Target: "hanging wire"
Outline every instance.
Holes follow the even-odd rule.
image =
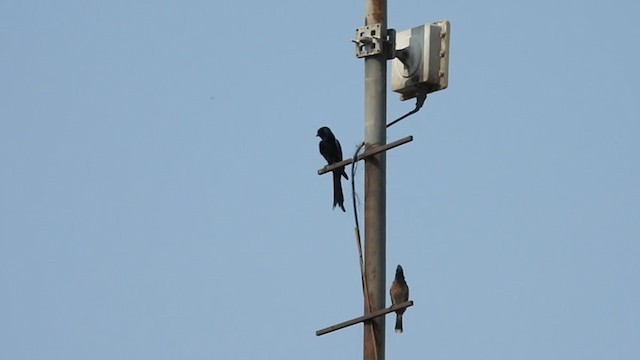
[[[362,261],[362,253],[360,243],[360,230],[358,213],[357,208],[357,194],[355,188],[355,178],[357,167],[357,157],[364,146],[366,144],[363,142],[357,147],[353,157],[354,160],[351,165],[351,181],[352,199],[352,203],[354,211],[354,218],[356,234],[358,239],[358,246],[361,259],[361,268],[363,268]]]
[[[406,114],[386,125],[387,129],[388,128],[393,125],[411,115],[419,111],[424,104],[425,101],[427,97],[427,93],[421,93],[417,95],[416,100],[416,105],[414,109]]]
[[[355,227],[354,229],[359,258],[363,294],[365,298],[367,307],[367,313],[371,313],[372,309],[364,267],[363,254],[359,221],[357,206],[357,194],[355,188],[355,178],[358,161],[357,158],[365,143],[363,142],[357,147],[353,157],[354,161],[351,165],[351,180],[352,200],[354,219]],[[376,335],[373,326],[369,326],[374,343],[376,343]],[[375,359],[378,359],[377,348],[374,346]]]

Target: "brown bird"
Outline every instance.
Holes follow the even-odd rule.
[[[409,289],[404,277],[403,269],[399,264],[396,269],[395,278],[390,289],[390,293],[392,305],[400,304],[408,301],[409,297]],[[406,308],[396,311],[395,333],[403,333],[402,316],[404,312],[405,312]]]

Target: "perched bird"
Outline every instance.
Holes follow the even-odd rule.
[[[319,145],[319,150],[322,156],[325,158],[329,165],[339,162],[343,160],[341,146],[339,141],[335,137],[331,130],[327,127],[320,127],[317,132],[317,136],[321,138]],[[345,211],[344,204],[344,198],[341,183],[341,176],[344,176],[348,181],[348,177],[343,167],[333,170],[333,186],[334,190],[333,199],[333,208],[337,205],[341,208],[343,212]]]
[[[398,265],[396,270],[395,277],[390,289],[390,293],[392,304],[393,305],[399,304],[408,301],[409,297],[409,289],[405,280],[402,267]],[[395,333],[403,333],[402,316],[406,309],[406,308],[396,311]]]

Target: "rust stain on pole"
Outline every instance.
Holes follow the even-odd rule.
[[[386,9],[386,0],[369,0],[370,7],[367,12],[365,20],[365,25],[369,25],[378,23],[382,23],[385,17]]]

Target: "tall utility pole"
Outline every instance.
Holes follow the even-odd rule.
[[[386,154],[383,152],[366,159],[365,171],[365,274],[368,287],[368,297],[371,303],[370,310],[365,296],[365,313],[385,308],[386,278]],[[386,100],[387,52],[383,51],[376,55],[364,57],[365,71],[365,142],[367,148],[376,145],[384,145],[386,141]],[[364,360],[385,360],[385,316],[380,316],[364,324]],[[365,26],[369,25],[380,24],[380,36],[386,40],[387,28],[387,0],[366,0],[365,15]]]
[[[412,306],[414,301],[408,301],[385,308],[386,284],[386,151],[414,140],[411,136],[386,144],[386,128],[419,111],[425,101],[428,93],[446,89],[448,85],[450,22],[445,20],[423,25],[399,32],[387,29],[387,0],[365,0],[365,25],[356,30],[356,57],[364,58],[365,72],[365,152],[352,158],[328,165],[317,171],[321,175],[365,159],[364,270],[364,315],[317,331],[317,337],[355,324],[364,323],[364,360],[385,360],[385,315]],[[416,99],[416,108],[387,125],[386,118],[387,62],[392,58],[392,90],[401,94],[400,100]],[[359,255],[362,260],[359,227],[356,233]],[[354,205],[357,226],[357,210]]]

